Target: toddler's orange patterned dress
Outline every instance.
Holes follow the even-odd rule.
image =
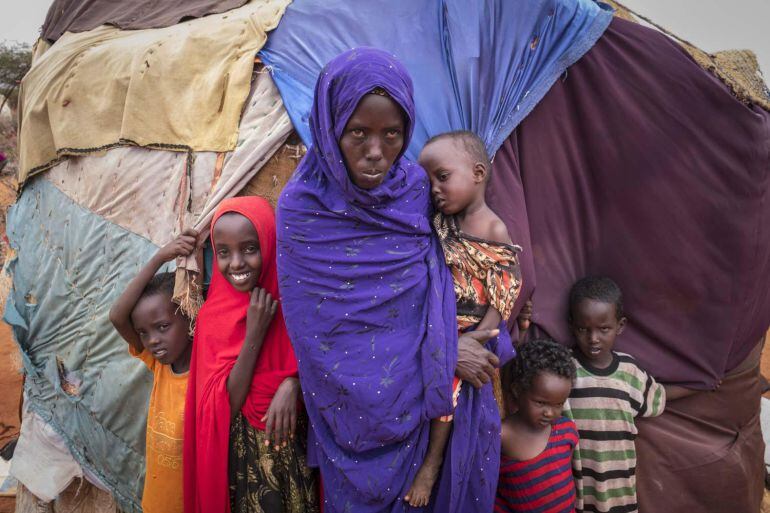
[[[457,318],[458,332],[462,334],[478,325],[486,313],[488,306],[494,307],[505,321],[509,318],[522,286],[521,272],[518,257],[521,247],[477,238],[461,232],[457,218],[436,213],[433,220],[434,227],[442,246],[446,262],[452,273],[457,304]],[[456,407],[457,400],[462,382],[456,376],[453,385],[453,401]],[[499,375],[495,379],[495,394],[498,404],[502,409]],[[452,415],[441,419],[451,421]]]

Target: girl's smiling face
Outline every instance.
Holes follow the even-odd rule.
[[[262,259],[258,234],[252,223],[242,215],[232,211],[221,216],[216,222],[213,229],[214,247],[218,269],[229,283],[237,290],[243,292],[249,292],[257,286],[261,275]]]

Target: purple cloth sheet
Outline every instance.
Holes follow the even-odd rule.
[[[634,355],[643,367],[661,380],[708,390],[747,356],[770,323],[770,203],[767,199],[770,169],[770,113],[738,101],[721,81],[699,67],[679,46],[663,34],[617,18],[593,48],[563,75],[496,154],[488,198],[491,207],[503,217],[516,243],[523,245],[522,262],[524,289],[519,301],[533,297],[536,327],[564,343],[572,343],[567,324],[567,295],[572,282],[585,275],[608,275],[617,281],[623,289],[628,326],[618,340],[617,349]]]

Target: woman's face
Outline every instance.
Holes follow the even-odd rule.
[[[403,148],[405,126],[403,113],[398,104],[389,97],[376,94],[366,94],[360,101],[347,123],[340,139],[339,144],[349,176],[353,183],[363,189],[372,189],[381,184]]]

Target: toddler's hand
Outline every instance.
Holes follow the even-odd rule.
[[[192,254],[197,244],[198,238],[198,233],[192,229],[187,229],[175,239],[158,250],[157,256],[165,262],[173,260],[179,256],[188,256]]]
[[[533,304],[531,300],[527,300],[523,306],[517,318],[517,322],[520,332],[523,332],[529,329],[531,322],[532,314],[532,310]]]
[[[247,336],[258,338],[263,338],[277,310],[278,302],[264,289],[256,286],[252,291],[250,297],[250,302],[247,313]]]

